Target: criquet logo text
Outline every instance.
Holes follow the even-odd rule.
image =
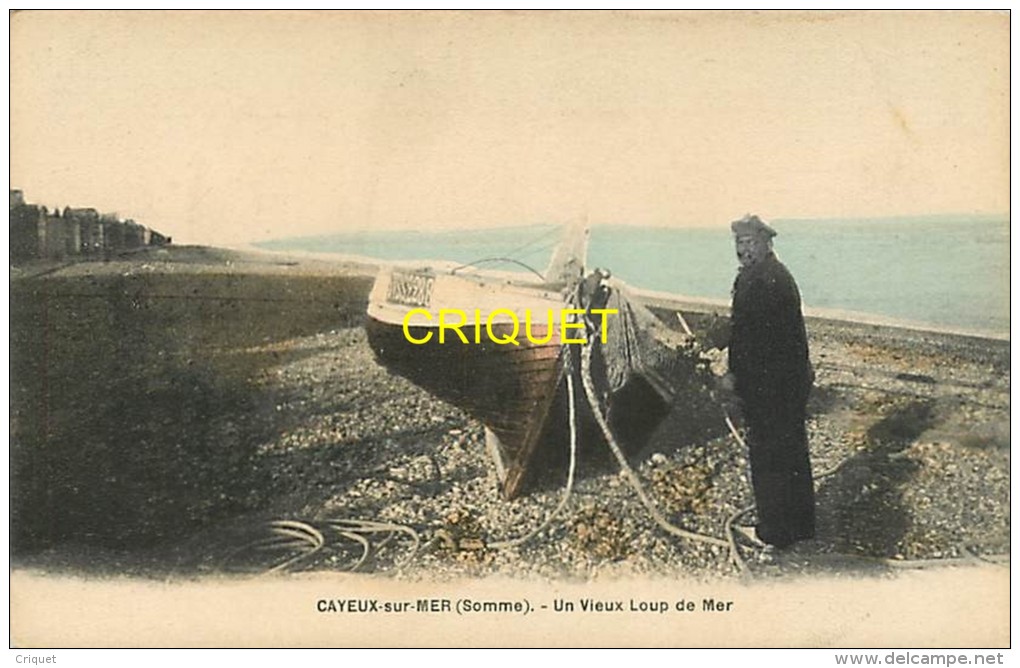
[[[589,309],[565,308],[560,310],[558,319],[561,344],[584,344],[588,343],[586,323],[583,316],[589,313],[600,318],[601,343],[607,343],[606,317],[618,313],[618,309]],[[446,343],[447,333],[453,331],[463,344],[482,343],[483,320],[480,309],[474,309],[474,321],[469,326],[467,313],[461,309],[445,308],[438,312],[438,341],[442,344]],[[484,320],[484,330],[488,340],[501,345],[520,345],[521,322],[516,312],[509,309],[494,309]],[[525,309],[524,334],[528,342],[541,345],[550,341],[556,330],[553,309],[548,309],[544,337],[536,339],[531,309]],[[429,330],[424,336],[415,336],[411,330],[410,319],[416,314],[421,314],[429,320],[433,320],[433,314],[425,309],[411,309],[403,317],[403,332],[406,339],[413,344],[422,345],[432,340],[434,332]],[[497,318],[512,325],[510,332],[497,333],[492,329]],[[464,333],[463,328],[473,330],[473,341]],[[572,335],[585,337],[572,339]]]

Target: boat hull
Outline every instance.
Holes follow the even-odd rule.
[[[410,327],[407,332],[418,340],[434,334],[426,344],[414,344],[409,341],[402,327],[370,318],[367,324],[368,340],[377,358],[389,369],[481,421],[498,439],[500,467],[507,472],[501,481],[503,494],[509,498],[519,494],[531,458],[536,450],[563,372],[564,354],[556,336],[547,344],[500,345],[486,340],[476,344],[459,341],[440,343],[432,327]],[[509,332],[507,325],[494,326],[500,337]]]
[[[587,446],[602,440],[582,391],[580,379],[580,345],[562,341],[585,336],[577,329],[563,335],[561,310],[570,308],[559,291],[496,280],[402,269],[382,271],[371,293],[366,326],[370,346],[382,365],[481,421],[487,429],[487,442],[499,471],[501,490],[506,499],[515,497],[546,468],[564,459],[569,445],[568,408],[565,373],[574,374],[577,431]],[[638,376],[612,393],[605,390],[601,348],[595,344],[592,375],[614,432],[625,445],[641,444],[669,411],[662,396]],[[439,328],[442,310],[457,310],[467,315],[459,333]],[[488,314],[499,314],[489,323]],[[512,338],[517,343],[499,343]]]

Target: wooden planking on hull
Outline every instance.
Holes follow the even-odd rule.
[[[543,431],[557,387],[561,381],[563,348],[555,335],[549,344],[537,345],[524,341],[518,346],[487,341],[465,344],[460,342],[440,344],[435,336],[425,344],[412,344],[404,334],[403,327],[369,318],[366,327],[370,344],[376,355],[387,367],[480,420],[498,437],[498,468],[506,473],[501,478],[502,493],[509,499],[519,493],[530,461]],[[425,338],[429,328],[410,327],[409,334],[416,339]]]

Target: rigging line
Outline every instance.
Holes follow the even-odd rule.
[[[554,241],[554,242],[543,245],[530,250],[526,253],[517,253],[515,257],[521,258],[525,258],[541,253],[545,253],[550,251],[559,245],[559,241]]]
[[[505,253],[506,255],[511,256],[516,255],[533,244],[545,239],[560,231],[562,227],[554,225],[551,229],[535,238]]]
[[[462,269],[475,266],[479,264],[491,262],[509,262],[520,266],[528,270],[543,280],[545,280],[545,276],[524,262],[507,257],[491,257],[489,258],[485,258],[472,262],[461,265],[451,270],[451,274],[454,274]]]

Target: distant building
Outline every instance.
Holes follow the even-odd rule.
[[[47,226],[46,222],[47,212],[45,208],[33,205],[25,205],[18,191],[12,191],[11,199],[9,239],[11,258],[39,258],[44,256]]]
[[[80,228],[75,221],[60,217],[59,212],[45,215],[45,237],[41,251],[42,257],[57,258],[64,258],[78,254],[81,244]],[[45,206],[42,211],[46,211]]]
[[[65,207],[63,214],[64,221],[78,224],[80,238],[79,249],[82,254],[89,255],[100,253],[105,248],[105,225],[102,221],[99,212],[93,208],[77,208]]]
[[[26,203],[22,190],[10,189],[10,259],[17,260],[48,258],[57,259],[72,257],[109,259],[112,254],[153,245],[165,245],[171,243],[169,238],[131,220],[121,222],[116,213],[100,214],[95,208],[77,208],[65,207],[62,214],[58,209],[51,214],[45,207]]]

